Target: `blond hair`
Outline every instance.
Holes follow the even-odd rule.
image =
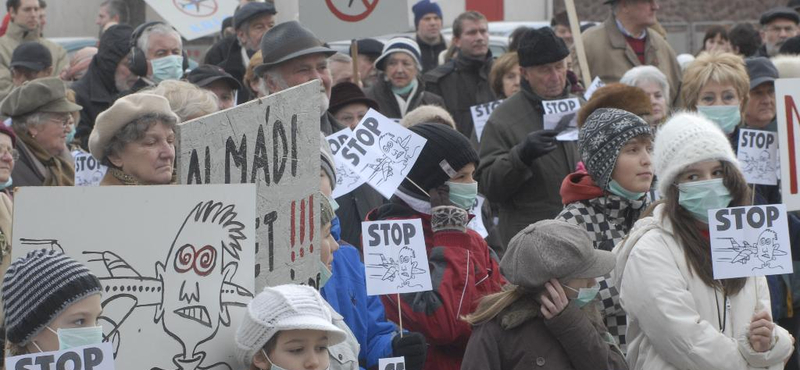
[[[466,322],[473,326],[491,320],[512,304],[525,295],[523,289],[516,285],[512,284],[505,284],[500,292],[495,293],[484,296],[480,301],[475,311],[462,318]]]
[[[165,97],[168,101],[173,112],[179,116],[181,122],[183,122],[213,113],[219,110],[217,96],[209,90],[202,89],[188,82],[175,80],[166,80],[161,82],[155,87],[143,92],[159,95]]]
[[[730,53],[711,52],[713,53],[703,53],[694,60],[686,69],[683,76],[681,90],[681,98],[685,108],[695,112],[702,88],[711,81],[720,84],[729,84],[733,86],[740,98],[740,107],[743,112],[749,98],[749,78],[744,61],[741,57]]]

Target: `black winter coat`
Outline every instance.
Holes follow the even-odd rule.
[[[380,113],[387,117],[399,119],[403,118],[400,107],[394,94],[391,88],[391,84],[385,75],[381,74],[375,84],[366,91],[366,96],[378,102],[380,109]],[[418,86],[414,95],[410,97],[410,102],[405,114],[422,105],[436,105],[445,108],[444,100],[440,96],[425,90],[424,83],[418,80]]]

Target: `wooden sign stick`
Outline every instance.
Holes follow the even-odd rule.
[[[570,29],[573,36],[574,44],[584,85],[584,87],[588,89],[591,84],[592,79],[591,77],[587,59],[580,29],[580,24],[577,15],[576,9],[574,4],[574,0],[565,0],[565,4],[570,25]]]
[[[361,86],[358,64],[358,47],[356,39],[352,39],[351,44],[351,49],[350,49],[352,61],[353,75],[353,80],[355,84]]]

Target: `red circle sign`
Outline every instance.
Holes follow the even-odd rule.
[[[357,22],[362,20],[369,16],[376,7],[379,1],[379,0],[361,0],[361,1],[365,7],[364,11],[358,14],[348,14],[343,12],[339,9],[333,4],[333,0],[325,0],[326,4],[330,10],[335,16],[343,21],[350,22]],[[354,0],[350,0],[347,8],[351,7]]]
[[[173,0],[173,3],[178,10],[187,15],[195,17],[207,17],[216,13],[218,9],[217,0]]]

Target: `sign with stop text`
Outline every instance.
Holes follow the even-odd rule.
[[[331,191],[334,198],[338,198],[351,192],[366,182],[356,171],[349,161],[343,157],[341,148],[352,138],[352,130],[346,128],[327,137],[326,137],[332,153],[335,164],[336,180],[335,188]]]
[[[782,205],[763,205],[761,206],[737,207],[709,210],[709,226],[714,279],[721,279],[793,273],[793,269],[786,208]]]
[[[12,370],[114,370],[114,358],[111,343],[106,342],[100,344],[87,346],[77,347],[66,350],[49,352],[42,352],[33,354],[10,357],[6,358],[5,363],[5,369]]]
[[[75,186],[99,186],[108,168],[103,165],[90,154],[80,151],[74,151],[71,153],[74,161],[75,173],[74,179],[75,181]]]
[[[752,184],[773,185],[778,185],[779,160],[778,155],[778,142],[777,135],[771,132],[758,130],[740,129],[737,155],[744,176],[747,182]]]
[[[580,102],[578,98],[569,98],[560,100],[546,100],[541,102],[544,109],[543,124],[544,129],[557,131],[560,134],[555,138],[559,141],[575,141],[578,139],[577,114],[580,107]]]
[[[407,1],[385,0],[318,0],[314,1],[299,1],[299,22],[309,29],[321,40],[327,42],[413,31],[414,27],[409,22],[410,5]]]
[[[378,295],[427,291],[432,290],[432,286],[422,225],[420,218],[410,220],[402,220],[362,222],[362,230],[364,261],[368,295]]]
[[[405,370],[405,366],[404,357],[400,356],[402,357],[384,358],[379,359],[378,370]]]
[[[476,134],[478,141],[480,141],[482,133],[487,122],[493,110],[503,102],[502,98],[501,100],[485,103],[480,104],[470,107],[471,114],[472,116]]]
[[[799,160],[800,154],[800,108],[800,79],[779,79],[775,81],[779,144],[781,175],[781,189],[782,201],[790,212],[800,210],[800,164]]]

